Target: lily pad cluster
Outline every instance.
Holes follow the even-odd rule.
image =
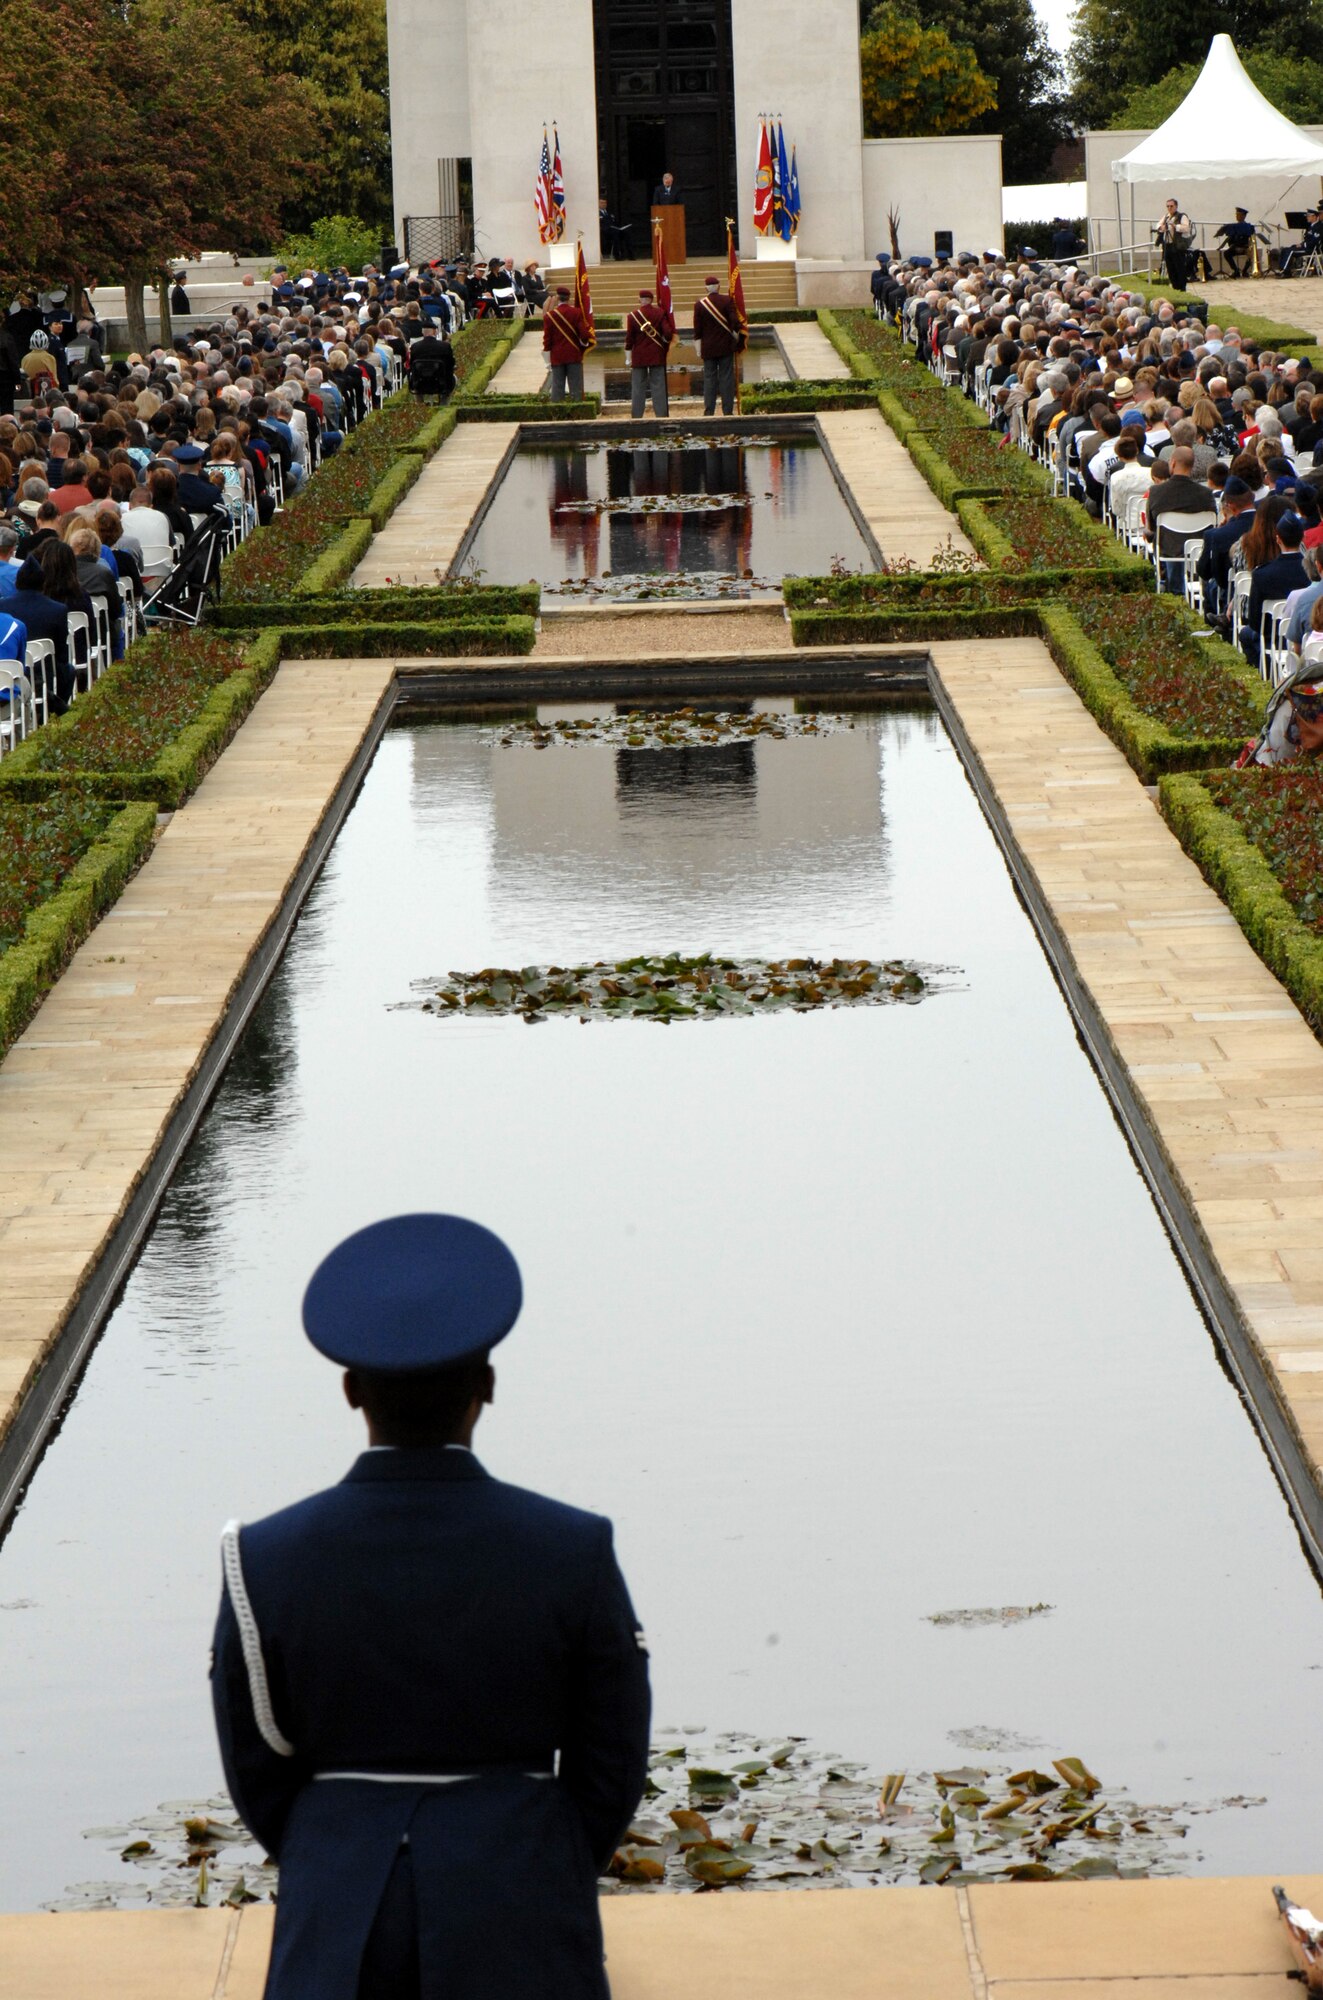
[[[632,602],[673,599],[704,601],[743,599],[755,595],[780,596],[781,578],[758,576],[751,568],[741,571],[612,572],[604,570],[594,577],[567,577],[555,582],[544,582],[541,587],[546,595],[611,599]]]
[[[540,749],[563,744],[598,743],[620,748],[651,749],[720,745],[750,740],[821,736],[851,729],[855,725],[848,716],[833,714],[800,715],[783,712],[747,713],[686,708],[667,711],[634,710],[622,715],[599,715],[590,718],[516,722],[506,726],[494,739],[503,747],[532,747]]]
[[[574,441],[569,448],[581,453],[596,454],[607,452],[695,452],[726,448],[770,447],[784,441],[771,434],[745,435],[737,433],[700,434],[684,433],[659,433],[624,439]]]
[[[560,1014],[587,1020],[635,1016],[666,1022],[832,1007],[917,1002],[929,988],[924,975],[906,961],[823,960],[804,956],[776,961],[671,954],[589,964],[492,968],[470,973],[454,972],[423,1001],[424,1010],[439,1014],[518,1015],[531,1024]]]
[[[276,1866],[237,1818],[228,1795],[222,1794],[202,1801],[171,1801],[123,1825],[90,1829],[83,1837],[105,1847],[124,1867],[118,1878],[77,1883],[44,1907],[61,1911],[141,1906],[166,1907],[237,1906],[273,1898],[277,1880]]]
[[[751,507],[755,498],[747,492],[730,493],[688,493],[653,495],[631,495],[600,499],[559,501],[555,507],[555,513],[594,516],[622,514],[628,515],[715,512]]]
[[[869,1776],[864,1766],[812,1750],[801,1738],[775,1742],[730,1734],[707,1744],[667,1740],[653,1747],[646,1797],[609,1869],[619,1890],[822,1887],[1140,1877],[1184,1872],[1189,1818],[1198,1813],[1261,1804],[1261,1800],[1236,1798],[1209,1806],[1147,1807],[1103,1782],[1075,1755],[1003,1774],[983,1765]]]

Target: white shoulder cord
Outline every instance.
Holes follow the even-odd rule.
[[[230,1520],[222,1530],[221,1541],[224,1578],[238,1628],[255,1719],[260,1734],[270,1749],[280,1756],[291,1757],[296,1754],[295,1747],[281,1732],[274,1717],[258,1625],[246,1590],[239,1545],[240,1521]]]

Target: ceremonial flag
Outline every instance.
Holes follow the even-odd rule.
[[[797,234],[800,219],[801,201],[797,164],[797,149],[792,146],[788,190],[788,207],[790,218],[792,235]]]
[[[774,168],[772,152],[767,121],[760,118],[760,125],[753,219],[756,232],[766,236],[772,225]]]
[[[733,221],[727,217],[728,243],[728,292],[736,308],[742,332],[747,332],[748,320],[738,253],[735,246]]]
[[[782,126],[778,119],[777,131],[774,228],[784,241],[789,242],[793,231],[789,199],[789,167]]]
[[[586,324],[587,338],[586,351],[596,346],[595,324],[582,239],[581,235],[578,240],[577,259],[574,293],[574,302],[581,310]]]
[[[535,203],[539,240],[544,245],[553,240],[552,233],[552,193],[551,160],[547,131],[544,125],[544,132],[535,191]]]
[[[673,304],[671,284],[661,222],[657,220],[654,224],[654,246],[655,290],[657,302],[663,312],[673,317]]]
[[[558,131],[553,120],[553,156],[550,186],[551,190],[550,241],[559,242],[563,237],[566,220],[566,204],[560,145]]]

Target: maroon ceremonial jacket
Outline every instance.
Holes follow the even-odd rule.
[[[627,314],[625,330],[625,346],[634,367],[651,367],[665,364],[671,343],[675,337],[676,327],[674,317],[660,306],[639,304]]]
[[[735,305],[729,295],[703,292],[695,303],[693,337],[704,360],[722,358],[739,352],[745,343]]]
[[[543,345],[553,365],[572,365],[581,362],[590,344],[584,315],[578,305],[548,302],[543,311]]]

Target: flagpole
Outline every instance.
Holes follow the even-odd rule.
[[[735,413],[742,416],[742,353],[737,349],[734,358],[735,388]],[[728,284],[733,273],[738,271],[737,255],[734,245],[734,219],[727,216],[728,244]],[[743,290],[741,277],[740,282],[740,294],[742,300]],[[744,314],[740,312],[741,321],[744,322]]]

